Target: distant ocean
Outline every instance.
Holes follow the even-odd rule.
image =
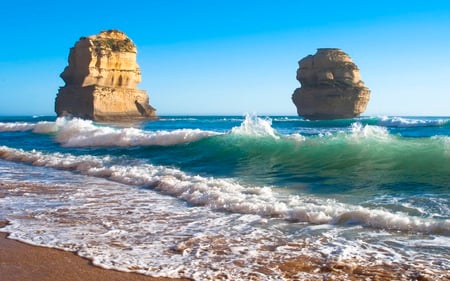
[[[12,238],[33,244],[73,251],[102,267],[156,276],[189,277],[199,280],[272,280],[297,279],[321,280],[346,266],[373,269],[374,276],[384,270],[397,273],[403,280],[415,280],[419,273],[436,280],[450,279],[450,117],[367,117],[330,121],[309,121],[293,116],[249,116],[163,116],[160,120],[140,123],[117,124],[97,123],[85,120],[48,117],[0,117],[0,218],[11,222],[2,231],[10,232]],[[279,265],[302,259],[311,266],[287,275]]]

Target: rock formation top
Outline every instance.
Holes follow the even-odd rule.
[[[297,71],[297,80],[301,83],[301,87],[295,90],[292,99],[297,108],[298,114],[308,119],[337,119],[358,117],[366,109],[370,96],[370,91],[361,80],[359,70],[350,57],[344,52],[337,48],[319,48],[315,54],[306,57],[299,61],[299,67]]]
[[[92,36],[82,37],[70,50],[68,65],[61,75],[66,85],[59,90],[55,104],[55,110],[58,116],[63,116],[67,115],[96,120],[117,120],[131,118],[154,118],[156,110],[149,105],[149,98],[145,91],[137,90],[137,84],[141,82],[141,73],[136,60],[137,51],[135,45],[125,33],[117,30],[108,30]]]

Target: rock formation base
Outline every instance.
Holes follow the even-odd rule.
[[[367,88],[350,88],[345,90],[341,90],[330,87],[323,87],[318,94],[318,89],[298,88],[294,91],[293,98],[294,104],[299,104],[297,111],[298,115],[310,120],[320,120],[343,119],[359,117],[366,107],[370,93]]]
[[[155,118],[154,113],[156,110],[149,105],[148,97],[145,91],[141,90],[124,88],[117,88],[102,86],[90,85],[92,86],[80,87],[68,86],[60,88],[56,104],[57,116],[67,116],[100,121],[116,121],[134,119],[151,119]]]

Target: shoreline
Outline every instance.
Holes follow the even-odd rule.
[[[52,281],[56,280],[63,281],[75,281],[73,280],[94,281],[106,280],[113,281],[121,281],[125,280],[130,281],[186,281],[191,279],[179,279],[148,276],[136,273],[131,273],[101,268],[92,264],[90,260],[80,257],[73,252],[69,252],[57,249],[32,245],[12,239],[8,238],[9,233],[1,231],[1,229],[8,223],[5,221],[0,221],[0,276],[2,281],[25,281],[29,280]]]
[[[99,281],[104,280],[115,281],[193,281],[193,279],[181,278],[153,277],[137,273],[106,269],[93,265],[90,260],[79,256],[75,253],[48,247],[31,245],[20,241],[8,238],[9,233],[0,231],[0,275],[2,281],[27,281],[31,280],[48,281]],[[407,268],[399,269],[383,265],[366,267],[362,266],[353,266],[341,263],[327,262],[323,260],[315,260],[306,256],[294,259],[278,265],[282,273],[281,277],[285,280],[299,280],[297,273],[306,273],[306,280],[378,280],[382,281],[393,280],[407,280],[430,281],[437,277],[426,273],[426,270],[414,270],[413,279],[411,279],[411,274],[406,274]],[[440,276],[441,280],[450,280],[450,275],[445,274]],[[0,230],[8,223],[0,220]]]

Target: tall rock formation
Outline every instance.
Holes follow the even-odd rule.
[[[156,117],[156,110],[149,105],[149,97],[145,91],[137,89],[137,85],[141,80],[141,73],[136,61],[136,46],[123,32],[116,30],[108,30],[89,37],[82,37],[70,50],[68,65],[60,76],[65,81],[65,86],[60,88],[55,101],[55,110],[58,116],[70,116],[101,121],[109,120],[114,121],[129,119],[151,119]]]
[[[366,109],[370,96],[370,91],[361,80],[358,68],[347,54],[341,50],[336,48],[319,48],[315,55],[309,55],[299,61],[299,67],[297,71],[297,80],[301,83],[301,87],[296,89],[292,95],[292,99],[297,108],[298,115],[302,116],[307,119],[338,119],[358,117]]]

